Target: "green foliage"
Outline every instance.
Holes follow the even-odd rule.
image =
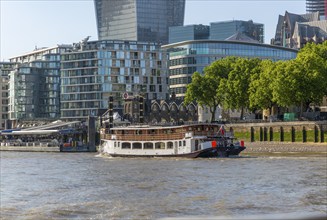
[[[190,102],[195,101],[202,106],[206,106],[210,108],[211,116],[211,121],[215,121],[215,112],[217,108],[222,102],[224,94],[218,93],[218,90],[222,80],[227,77],[231,69],[231,65],[236,58],[232,57],[229,57],[224,59],[218,60],[214,62],[210,65],[204,69],[204,74],[202,75],[196,71],[192,77],[192,82],[188,85],[184,101],[185,104],[189,104]]]
[[[312,91],[312,79],[303,68],[296,60],[292,60],[288,61],[280,62],[275,69],[275,75],[276,77],[272,84],[273,86],[273,99],[278,105],[286,107],[292,105],[301,106],[301,116],[302,114],[302,109],[303,103],[310,103],[312,100],[310,94]]]
[[[314,142],[315,141],[314,137],[315,139],[315,135],[314,130],[307,130],[306,132],[307,138],[307,142]]]
[[[220,93],[225,93],[225,97],[229,97],[224,99],[224,107],[231,109],[242,109],[241,118],[243,118],[243,109],[249,108],[249,87],[250,83],[251,75],[257,74],[260,70],[258,67],[261,61],[261,60],[257,59],[253,59],[237,58],[231,66],[231,70],[228,75],[228,77],[221,86]]]
[[[271,108],[275,103],[271,100],[273,100],[272,91],[273,91],[272,82],[274,79],[272,72],[275,67],[275,63],[274,63],[270,60],[263,60],[260,64],[259,68],[260,72],[258,72],[252,75],[249,87],[249,105],[250,109],[264,109]]]
[[[273,134],[273,141],[275,142],[279,142],[280,140],[280,136],[281,132],[279,131],[274,131]]]
[[[291,142],[292,140],[291,136],[291,132],[289,130],[288,132],[284,132],[284,142]]]
[[[248,132],[234,132],[234,137],[238,139],[239,140],[244,140],[246,142],[250,142],[251,140],[251,133],[247,131]]]
[[[306,44],[304,48],[301,49],[297,56],[296,61],[301,69],[305,74],[307,86],[307,92],[306,96],[308,100],[314,103],[320,103],[324,95],[327,95],[327,40],[322,44],[318,44],[318,45],[311,43]]]

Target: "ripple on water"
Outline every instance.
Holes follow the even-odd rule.
[[[292,212],[305,212],[318,211],[326,214],[327,199],[326,174],[327,166],[325,158],[285,157],[251,157],[229,158],[199,159],[141,158],[120,158],[104,157],[93,154],[58,154],[30,153],[9,153],[1,152],[1,219],[69,219],[154,219],[166,217],[177,217],[202,215],[207,216],[236,216],[250,214],[264,214]]]

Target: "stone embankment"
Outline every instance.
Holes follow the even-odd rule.
[[[244,152],[245,153],[274,153],[278,152],[287,153],[306,153],[304,152],[313,153],[322,153],[327,154],[327,143],[303,143],[281,142],[246,142],[245,144],[247,148]]]
[[[29,147],[23,146],[0,146],[0,151],[13,151],[30,152],[60,152],[60,151],[59,147],[50,147],[32,146],[27,146]]]

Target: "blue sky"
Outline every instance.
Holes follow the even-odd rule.
[[[50,47],[59,44],[70,44],[79,41],[87,36],[91,36],[91,40],[97,40],[95,13],[93,0],[0,0],[0,14],[1,18],[0,23],[0,61],[8,60],[11,57],[17,56],[32,51],[36,47]],[[237,0],[186,0],[186,7],[184,24],[208,24],[212,22],[232,20],[252,20],[257,23],[263,23],[265,26],[265,41],[267,44],[274,35],[279,13],[283,16],[286,10],[292,13],[301,14],[305,14],[305,0]]]

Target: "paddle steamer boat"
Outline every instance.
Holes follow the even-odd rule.
[[[134,125],[110,128],[103,128],[100,130],[101,140],[100,152],[111,156],[132,157],[187,157],[191,158],[204,157],[227,157],[233,155],[239,155],[239,153],[245,149],[243,141],[237,141],[233,136],[233,132],[226,132],[223,125],[210,123],[199,123],[195,124],[191,124],[164,126]]]

